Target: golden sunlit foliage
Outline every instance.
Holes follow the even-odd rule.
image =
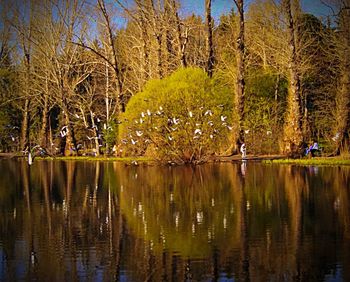
[[[219,151],[227,143],[228,133],[232,128],[232,120],[231,115],[232,107],[231,100],[232,94],[228,88],[223,86],[218,79],[210,79],[203,70],[192,68],[185,68],[179,70],[170,76],[161,80],[152,80],[146,86],[143,92],[135,94],[130,100],[125,113],[122,117],[122,123],[120,127],[121,149],[126,155],[148,154],[162,160],[170,160],[181,163],[196,162],[201,162],[205,160],[212,154]]]

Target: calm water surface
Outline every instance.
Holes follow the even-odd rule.
[[[252,163],[240,164],[211,164],[194,167],[167,167],[125,166],[118,163],[96,162],[83,162],[37,161],[30,167],[24,162],[12,160],[0,160],[0,281],[200,281],[350,281],[350,167],[308,167]]]

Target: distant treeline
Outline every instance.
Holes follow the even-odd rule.
[[[138,108],[137,103],[128,104],[132,97],[138,97],[155,80],[162,81],[180,69],[189,68],[196,73],[196,68],[205,71],[215,93],[206,100],[198,103],[194,92],[191,105],[219,107],[221,102],[211,103],[218,97],[231,97],[223,110],[231,115],[226,121],[219,111],[217,120],[230,130],[220,131],[220,145],[204,154],[236,153],[241,143],[246,142],[248,154],[285,153],[299,156],[307,144],[317,141],[326,154],[341,154],[349,151],[350,105],[350,0],[336,0],[329,4],[329,16],[319,17],[304,13],[298,0],[263,0],[246,3],[242,0],[234,0],[234,8],[214,21],[211,14],[212,0],[205,0],[204,18],[198,15],[182,16],[179,0],[88,1],[78,0],[21,0],[23,1],[0,1],[0,150],[4,152],[26,150],[38,144],[52,154],[141,154],[155,154],[162,145],[140,150],[122,150],[127,116]],[[149,144],[167,144],[167,151],[175,147],[165,141],[172,129],[165,122],[163,131],[157,132],[157,140],[149,140]],[[197,91],[195,86],[202,78],[187,88],[176,81],[174,89],[181,104],[186,95],[182,91]],[[193,147],[191,142],[183,142],[187,147],[185,154],[191,161],[195,154],[187,149]],[[203,156],[204,141],[196,147],[196,156]],[[196,122],[191,130],[198,135],[204,136],[203,128],[196,128]],[[183,109],[183,115],[192,118],[192,109]],[[206,136],[213,139],[216,130]],[[178,117],[168,116],[170,122]],[[159,95],[167,95],[159,88]],[[178,142],[176,150],[183,146]],[[172,113],[171,104],[167,112]],[[144,133],[138,130],[140,136]]]

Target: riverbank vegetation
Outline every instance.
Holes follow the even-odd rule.
[[[213,1],[205,0],[204,16],[184,13],[178,0],[153,0],[115,1],[96,0],[89,3],[81,0],[53,1],[24,0],[20,1],[0,1],[0,151],[5,152],[28,151],[37,144],[51,155],[75,155],[133,157],[141,156],[180,163],[195,163],[207,161],[212,155],[230,155],[238,152],[239,147],[244,141],[248,154],[284,154],[294,157],[302,157],[305,146],[315,141],[321,146],[323,155],[340,155],[349,151],[350,110],[349,66],[350,52],[350,0],[334,1],[325,5],[328,15],[320,17],[304,12],[298,0],[272,1],[234,1],[233,9],[214,19],[211,13]]]
[[[348,157],[343,158],[339,157],[328,157],[326,158],[318,157],[316,158],[308,159],[304,158],[300,159],[278,159],[266,161],[263,162],[265,163],[269,163],[286,164],[307,165],[333,165],[331,166],[338,165],[350,165],[350,158]]]

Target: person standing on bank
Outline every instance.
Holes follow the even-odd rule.
[[[242,159],[245,159],[246,157],[246,147],[245,143],[242,143],[241,148],[240,146],[240,150],[242,157]]]

